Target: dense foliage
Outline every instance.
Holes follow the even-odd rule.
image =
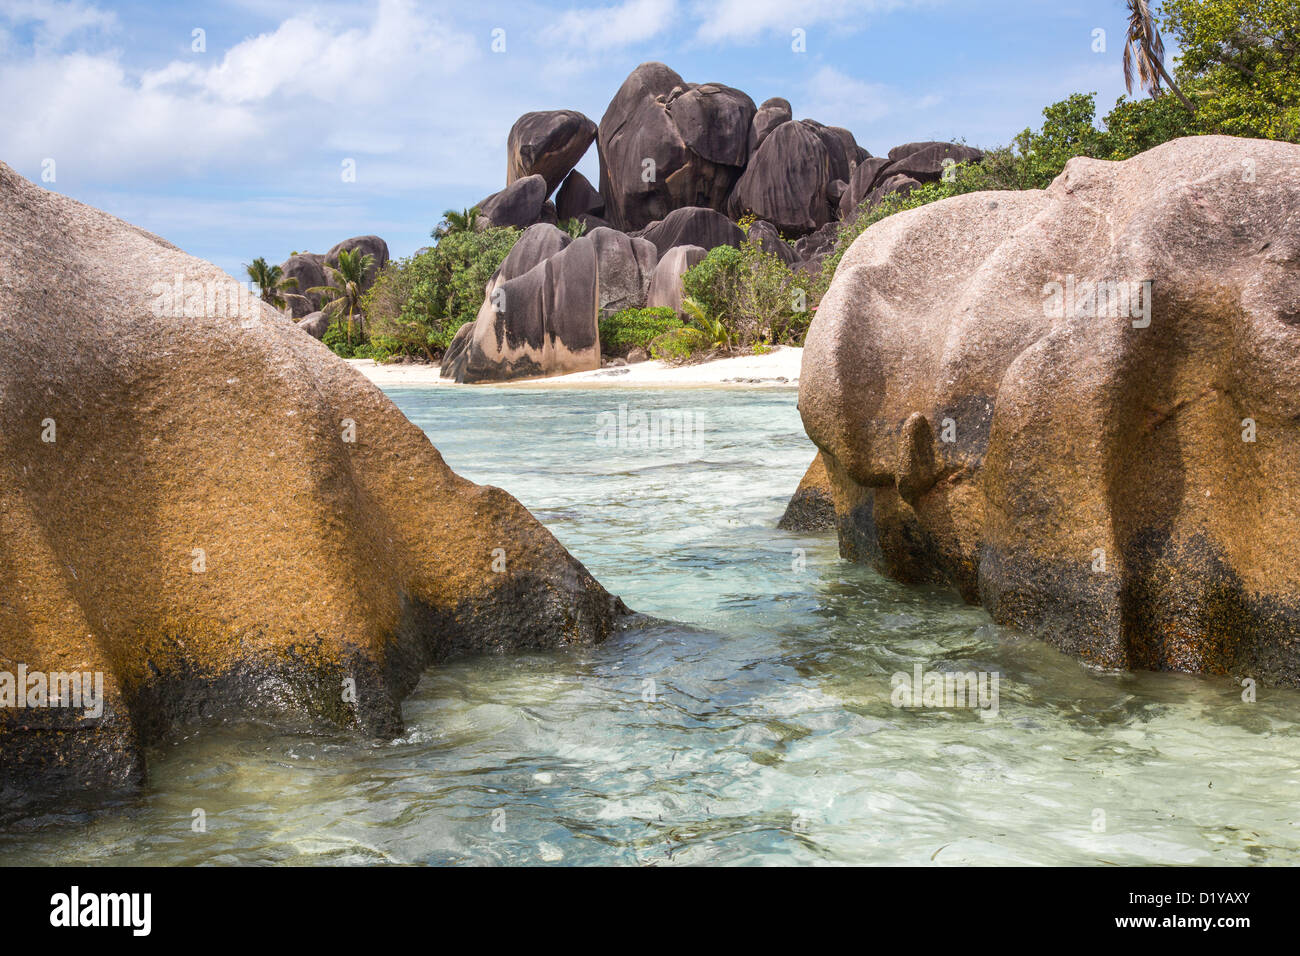
[[[658,307],[654,308],[634,308],[624,309],[599,321],[599,334],[602,354],[624,358],[634,348],[647,349],[653,339],[671,330],[681,328],[683,324],[672,308]]]
[[[482,303],[487,283],[511,249],[521,232],[512,228],[490,228],[479,231],[454,231],[446,233],[435,246],[406,259],[389,262],[362,301],[372,345],[385,354],[405,354],[435,358],[445,350],[460,327],[475,318]]]

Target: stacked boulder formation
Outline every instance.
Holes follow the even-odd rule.
[[[1300,687],[1300,493],[1294,480],[1300,421],[1300,145],[1226,137],[1175,140],[1119,164],[1076,157],[1047,190],[975,193],[947,199],[874,224],[846,252],[807,335],[798,402],[807,432],[821,451],[842,554],[907,582],[947,583],[1002,623],[1022,628],[1097,666],[1225,674]],[[927,147],[895,160],[908,176],[931,175],[943,151]]]
[[[814,273],[834,247],[841,221],[853,219],[861,205],[942,177],[947,164],[979,160],[980,151],[954,144],[922,142],[895,147],[886,158],[872,157],[846,129],[794,117],[789,101],[773,97],[758,106],[742,91],[717,83],[690,84],[663,63],[639,65],[620,87],[598,124],[572,110],[530,112],[518,119],[507,138],[507,185],[478,203],[480,225],[548,230],[530,240],[527,270],[492,277],[476,322],[461,329],[443,361],[443,374],[468,382],[551,375],[600,367],[599,318],[621,308],[644,306],[652,300],[680,305],[682,264],[699,254],[673,255],[684,246],[704,251],[746,241],[738,221],[751,217],[750,237],[795,268]],[[599,189],[574,168],[594,141],[600,160]],[[555,238],[557,224],[571,220],[585,224],[587,232],[571,245]],[[671,266],[659,271],[659,261],[672,257]],[[668,289],[669,276],[676,276],[677,290]]]
[[[401,730],[400,702],[428,663],[453,652],[594,643],[608,635],[626,610],[510,494],[456,476],[423,434],[371,383],[224,272],[125,222],[30,183],[0,163],[0,336],[7,345],[0,380],[0,785],[7,792],[124,785],[142,779],[146,749],[186,722],[261,714],[309,726],[352,727],[388,736]]]
[[[320,293],[312,293],[311,289],[334,284],[331,268],[337,268],[341,251],[359,251],[364,255],[370,255],[375,259],[363,278],[363,290],[371,287],[381,269],[388,263],[390,256],[387,244],[382,238],[372,235],[365,235],[344,240],[330,248],[326,254],[296,253],[280,265],[284,279],[296,279],[296,286],[286,298],[288,309],[293,319],[298,320],[298,327],[318,339],[322,338],[329,324],[321,310],[323,302]]]

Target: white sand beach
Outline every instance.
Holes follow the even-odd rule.
[[[659,361],[649,361],[625,366],[573,373],[566,375],[491,384],[520,388],[576,386],[581,387],[615,386],[678,387],[797,387],[803,350],[795,347],[778,347],[763,355],[745,355],[686,366],[671,366]],[[350,359],[348,363],[381,387],[415,387],[456,385],[452,380],[440,378],[438,365],[431,364],[392,363],[382,364],[366,359]]]

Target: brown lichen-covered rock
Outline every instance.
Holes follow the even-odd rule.
[[[544,176],[547,196],[554,191],[581,159],[595,138],[597,125],[582,113],[571,110],[552,110],[526,113],[517,120],[510,130],[507,142],[507,184],[534,174]]]
[[[822,455],[820,451],[814,458],[797,488],[778,524],[779,529],[795,532],[813,532],[832,531],[836,529],[835,512],[830,481]]]
[[[1075,158],[1047,191],[968,194],[890,217],[866,230],[846,254],[806,339],[799,403],[807,431],[822,451],[833,488],[841,551],[907,581],[948,581],[1000,622],[1019,626],[1096,665],[1244,675],[1300,685],[1300,493],[1293,479],[1300,418],[1300,145],[1220,137],[1178,139],[1120,164]]]
[[[682,207],[699,206],[722,210],[749,157],[749,138],[756,107],[745,93],[719,84],[689,84],[663,63],[650,62],[638,66],[623,83],[600,121],[597,142],[600,159],[600,193],[606,200],[605,218],[621,230],[638,230]]]
[[[6,345],[0,388],[0,672],[102,674],[105,705],[98,717],[70,707],[0,707],[0,787],[112,786],[141,779],[144,748],[179,722],[263,713],[391,735],[401,728],[400,702],[427,663],[450,652],[595,642],[608,634],[622,608],[514,498],[499,489],[475,485],[453,474],[428,440],[379,390],[221,271],[118,219],[33,185],[0,164],[0,336]]]

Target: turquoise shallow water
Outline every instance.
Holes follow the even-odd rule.
[[[463,476],[505,487],[521,499],[602,582],[635,609],[671,621],[630,629],[599,648],[456,660],[431,669],[405,706],[407,734],[380,743],[342,734],[294,734],[259,725],[204,727],[153,754],[147,790],[112,803],[43,812],[0,829],[0,861],[7,863],[751,863],[1293,864],[1300,861],[1300,828],[1291,809],[1300,795],[1300,692],[1263,689],[1251,705],[1232,682],[1174,674],[1097,674],[1030,638],[992,626],[985,613],[942,591],[903,587],[838,559],[833,535],[801,536],[775,531],[775,522],[812,455],[790,391],[443,388],[389,392]],[[891,702],[891,674],[926,669],[999,673],[999,713],[986,720],[970,709],[898,709]],[[699,447],[642,449],[609,442],[622,403],[630,414],[660,410],[700,416]],[[206,833],[190,828],[194,809],[206,813]]]

